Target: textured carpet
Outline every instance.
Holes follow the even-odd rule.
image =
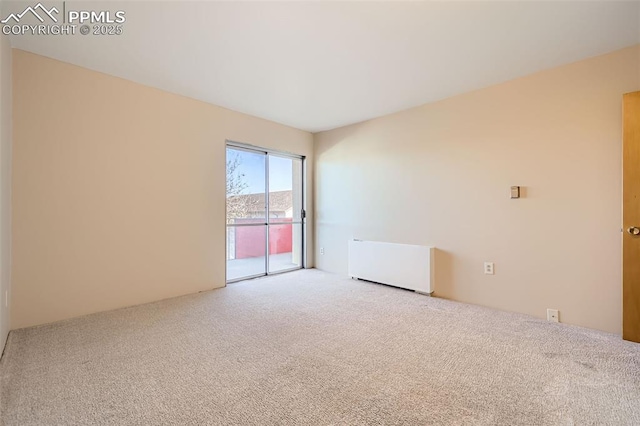
[[[625,342],[613,335],[421,295],[375,284],[354,281],[311,269],[234,284],[223,289],[12,332],[0,368],[2,421],[7,425],[203,425],[208,424],[283,425],[640,425],[640,345]]]

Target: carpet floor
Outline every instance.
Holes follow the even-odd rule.
[[[352,280],[314,270],[302,271],[233,284],[223,289],[87,316],[48,325],[12,331],[0,367],[0,416],[5,425],[463,425],[640,425],[640,345],[622,341],[618,336],[515,314],[429,297],[394,288]]]

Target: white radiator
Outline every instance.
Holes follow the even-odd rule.
[[[356,240],[349,240],[349,277],[356,278],[413,290],[420,293],[433,294],[434,278],[434,247]]]

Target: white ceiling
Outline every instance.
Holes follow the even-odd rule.
[[[498,83],[541,70],[619,49],[640,42],[640,2],[589,1],[505,2],[191,2],[67,2],[66,9],[125,10],[127,19],[122,36],[13,36],[11,44],[15,47],[302,129],[314,132],[350,124]],[[3,14],[26,6],[4,2]],[[47,6],[57,2],[42,1]]]

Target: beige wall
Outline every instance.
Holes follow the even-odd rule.
[[[11,175],[12,121],[12,58],[9,40],[6,36],[0,34],[0,354],[1,354],[11,325],[10,321],[11,275]]]
[[[559,308],[561,321],[620,334],[621,330],[621,94],[640,89],[639,48],[630,48],[367,122],[315,135],[316,175],[316,249],[323,247],[326,254],[316,256],[316,267],[343,274],[347,273],[347,239],[354,238],[437,246],[436,296],[544,317],[548,308]],[[509,199],[510,185],[524,186],[524,199]],[[495,262],[495,276],[483,275],[483,261]]]
[[[308,156],[308,178],[313,174],[312,135],[308,133],[22,51],[14,50],[13,274],[13,329],[225,286],[225,140],[229,139]],[[311,185],[306,200],[313,200]]]

